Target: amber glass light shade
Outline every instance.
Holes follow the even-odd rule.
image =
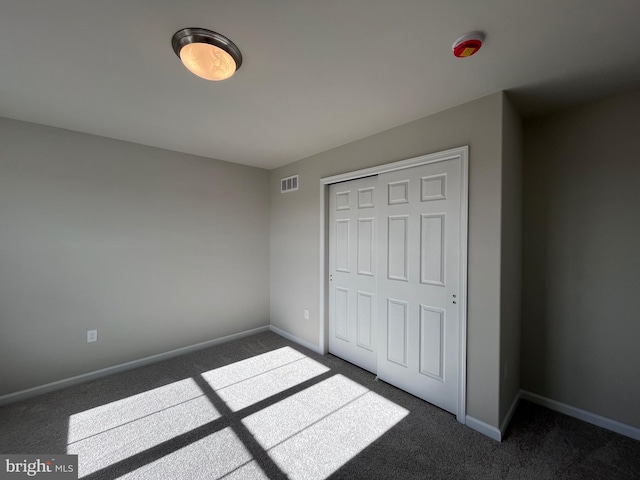
[[[214,81],[224,80],[232,76],[242,63],[242,56],[237,46],[226,37],[213,31],[199,28],[185,28],[175,33],[172,39],[172,46],[174,51],[189,71],[202,78]]]
[[[236,65],[231,55],[223,50],[213,45],[202,43],[193,43],[183,47],[180,52],[180,57],[186,68],[199,77],[209,80],[217,81],[226,79],[232,76],[236,70]]]

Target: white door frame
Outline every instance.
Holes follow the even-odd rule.
[[[413,167],[457,158],[461,159],[461,216],[460,243],[461,247],[460,298],[460,314],[459,319],[460,345],[458,399],[456,418],[461,423],[465,424],[466,408],[466,367],[467,345],[467,268],[468,246],[468,145],[456,148],[369,168],[327,177],[320,179],[320,253],[319,342],[320,351],[324,354],[328,353],[328,287],[327,283],[328,279],[328,188],[330,184],[336,183]]]

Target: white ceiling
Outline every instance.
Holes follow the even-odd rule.
[[[193,0],[2,0],[0,7],[0,115],[269,169],[298,160],[500,90],[511,90],[524,115],[530,115],[571,104],[640,88],[640,1],[634,0]],[[186,71],[169,45],[174,32],[185,27],[209,28],[229,37],[241,48],[245,62],[235,76],[224,82],[207,82]],[[460,35],[475,29],[488,33],[484,48],[472,58],[457,59],[451,55],[451,44]]]

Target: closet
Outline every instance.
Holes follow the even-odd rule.
[[[457,413],[461,385],[463,328],[466,288],[466,148],[464,154],[423,156],[424,163],[405,167],[406,161],[374,175],[329,185],[329,349],[331,353],[374,373],[383,380],[453,413]]]

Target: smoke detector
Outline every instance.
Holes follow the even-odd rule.
[[[474,55],[482,46],[485,36],[483,32],[477,31],[465,34],[458,38],[454,43],[452,48],[454,56],[461,58],[468,57]]]

